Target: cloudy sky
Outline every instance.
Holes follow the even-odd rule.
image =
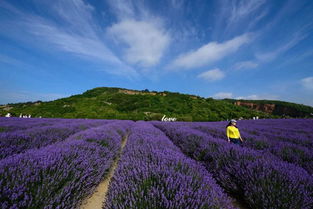
[[[16,0],[0,0],[0,104],[40,100],[46,101],[81,93],[91,88],[105,86],[143,90],[172,91],[198,95],[204,97],[224,98],[269,99],[289,101],[313,106],[313,1],[309,0],[195,0],[191,1],[185,0],[133,0],[30,0],[26,1]]]

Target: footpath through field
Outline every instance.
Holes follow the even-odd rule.
[[[118,156],[114,161],[112,164],[111,168],[109,170],[108,175],[106,175],[105,179],[97,186],[93,194],[82,201],[82,203],[80,207],[80,209],[102,209],[105,204],[106,197],[111,179],[113,176],[116,168],[117,168],[120,157],[127,142],[128,137],[129,133],[123,137],[120,150]]]

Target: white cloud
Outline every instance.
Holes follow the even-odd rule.
[[[129,63],[133,64],[137,64],[141,66],[146,67],[152,66],[157,64],[161,58],[163,54],[170,42],[169,36],[161,26],[154,22],[129,20],[129,19],[113,25],[108,29],[108,33],[115,39],[119,42],[128,46],[125,50],[125,58]]]
[[[234,93],[226,92],[220,92],[213,95],[213,97],[217,99],[232,98],[236,99],[253,100],[263,100],[261,99],[275,100],[279,98],[277,95],[267,94],[260,94],[262,95],[254,94],[246,96],[238,96],[236,97],[232,94]]]
[[[9,6],[11,12],[17,16],[14,24],[19,26],[18,30],[25,32],[25,37],[24,41],[30,42],[32,45],[45,50],[55,49],[59,51],[66,52],[102,66],[106,66],[103,70],[109,73],[124,76],[131,78],[137,75],[136,71],[122,61],[108,48],[106,43],[103,39],[103,31],[99,25],[97,25],[93,17],[94,8],[90,5],[81,0],[63,1],[59,0],[52,3],[48,2],[40,2],[41,6],[49,8],[48,12],[54,17],[49,19],[48,18],[33,14],[23,12],[16,8],[12,9],[12,5]]]
[[[220,69],[216,68],[208,71],[206,71],[198,75],[198,78],[200,78],[204,79],[208,81],[214,81],[219,80],[223,78],[224,78],[225,74]]]
[[[301,83],[303,87],[309,90],[313,90],[313,77],[307,77],[302,79],[301,78]]]
[[[217,61],[230,54],[236,51],[243,45],[247,43],[252,40],[251,34],[246,33],[240,36],[238,36],[232,39],[222,43],[212,42],[209,43],[205,45],[194,51],[189,52],[181,55],[172,62],[169,67],[171,69],[177,68],[182,69],[187,69],[199,67],[204,66],[215,61]]]
[[[236,70],[252,69],[256,68],[257,66],[258,68],[258,63],[251,61],[241,61],[243,62],[239,62],[235,63],[234,68]]]
[[[244,96],[239,96],[234,99],[238,99],[253,100],[260,100],[265,99],[270,100],[274,100],[278,99],[278,96],[277,95],[265,94],[261,95],[253,94],[252,95]]]
[[[244,99],[251,100],[255,100],[259,99],[259,96],[254,94],[253,95],[243,96],[239,96],[235,98],[238,99]]]
[[[229,92],[220,92],[213,95],[213,97],[217,99],[232,98],[233,96],[233,94]]]

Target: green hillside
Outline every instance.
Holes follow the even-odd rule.
[[[171,92],[139,91],[116,88],[99,87],[87,91],[82,94],[72,96],[48,102],[41,102],[41,101],[22,103],[9,104],[0,106],[0,115],[3,116],[8,112],[15,116],[29,114],[34,117],[80,118],[119,119],[144,120],[160,120],[165,115],[168,117],[174,117],[181,121],[213,121],[224,120],[232,118],[251,118],[258,115],[261,118],[278,118],[278,115],[273,115],[259,111],[252,110],[248,108],[234,105],[230,100],[217,100],[210,98],[204,98],[197,96]]]

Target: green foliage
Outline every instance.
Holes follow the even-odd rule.
[[[198,96],[169,92],[166,91],[162,92],[149,91],[148,89],[141,91],[134,91],[129,94],[125,93],[125,89],[101,87],[92,89],[85,92],[83,94],[70,96],[70,97],[48,102],[44,102],[40,101],[23,103],[9,104],[5,107],[13,107],[6,112],[3,105],[0,109],[0,115],[3,116],[8,112],[15,116],[30,114],[34,117],[38,117],[77,118],[112,119],[139,120],[160,120],[165,115],[168,117],[175,117],[179,121],[216,121],[234,118],[251,118],[258,115],[261,118],[277,118],[277,116],[257,111],[251,110],[245,107],[237,106],[232,103],[236,100],[216,100],[212,98],[203,98]],[[293,107],[297,107],[301,109],[299,105],[289,103]]]

